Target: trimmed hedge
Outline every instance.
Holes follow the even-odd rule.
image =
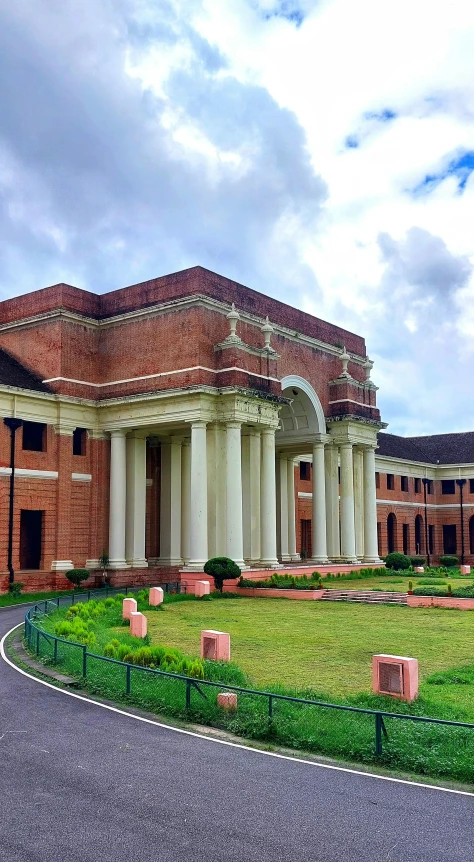
[[[407,555],[397,552],[393,552],[384,557],[384,561],[387,567],[396,570],[406,570],[410,567],[411,563],[411,559]]]

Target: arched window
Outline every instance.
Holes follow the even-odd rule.
[[[470,553],[474,555],[474,515],[470,517],[469,524],[469,533],[470,549]]]
[[[417,515],[415,519],[415,551],[417,555],[423,553],[423,519],[421,515]]]
[[[394,514],[390,513],[387,519],[387,530],[388,552],[389,553],[396,551],[396,518]]]

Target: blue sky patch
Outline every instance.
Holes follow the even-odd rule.
[[[450,176],[455,176],[458,181],[458,189],[459,193],[463,192],[470,176],[474,169],[474,151],[466,151],[447,162],[446,167],[435,173],[431,174],[427,174],[419,184],[411,190],[412,195],[426,194],[431,192],[445,179]]]
[[[275,4],[275,8],[273,11],[265,13],[264,18],[267,20],[277,17],[283,18],[295,24],[298,29],[303,22],[305,17],[303,12],[293,0],[284,0]]]
[[[351,149],[355,149],[359,147],[359,139],[354,135],[350,135],[348,136],[347,136],[344,143],[346,148]]]
[[[396,112],[389,108],[386,108],[379,112],[366,112],[364,115],[364,119],[369,120],[375,120],[382,123],[389,122],[394,119],[398,116]]]

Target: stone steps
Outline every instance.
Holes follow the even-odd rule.
[[[399,592],[351,590],[326,589],[322,597],[322,601],[340,601],[364,603],[377,604],[407,604],[407,594]]]

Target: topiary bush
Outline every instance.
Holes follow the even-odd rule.
[[[222,592],[224,580],[239,578],[242,575],[239,567],[232,559],[225,557],[216,557],[208,560],[204,566],[204,572],[214,578],[215,584],[217,589]]]
[[[80,587],[81,583],[89,578],[90,574],[89,570],[85,569],[72,569],[64,573],[65,575],[70,582],[74,585]]]
[[[394,552],[388,554],[384,559],[386,568],[390,568],[394,570],[406,570],[410,567],[411,563],[410,557],[401,553]]]
[[[442,566],[451,567],[456,567],[459,563],[458,557],[454,555],[444,555],[440,557],[440,562]]]

